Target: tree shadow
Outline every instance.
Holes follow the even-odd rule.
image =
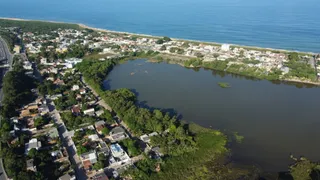
[[[110,79],[105,80],[103,81],[102,86],[103,90],[111,90],[111,85],[110,84],[112,80]]]
[[[129,89],[130,91],[134,93],[137,98],[140,94],[136,89],[135,89]]]
[[[164,113],[168,113],[170,117],[176,116],[177,120],[182,120],[183,116],[183,115],[178,113],[174,108],[160,108],[152,107],[147,104],[149,102],[145,101],[140,101],[136,102],[136,104],[138,107],[148,109],[150,111],[159,110]],[[136,93],[138,93],[137,91]]]

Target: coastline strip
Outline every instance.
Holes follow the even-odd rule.
[[[123,34],[134,35],[152,38],[161,38],[164,36],[158,36],[145,34],[126,32],[118,31],[105,29],[101,28],[91,27],[87,25],[80,23],[75,23],[56,21],[44,20],[26,19],[16,18],[0,17],[0,19],[4,20],[21,21],[32,21],[43,22],[56,23],[73,24],[78,25],[80,28],[89,29],[102,32],[111,33]],[[281,49],[271,48],[267,48],[255,46],[250,46],[234,44],[226,43],[210,42],[195,40],[176,38],[172,37],[171,39],[178,41],[186,41],[192,43],[202,43],[215,46],[220,46],[223,44],[228,44],[231,46],[247,49],[254,49],[262,51],[266,50],[267,51],[277,51],[285,53],[294,52],[311,55],[317,54],[319,53],[313,52],[307,52],[292,50]]]

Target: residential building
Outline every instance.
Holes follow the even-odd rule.
[[[40,61],[41,64],[47,64],[47,58],[41,58]]]
[[[21,46],[17,45],[15,45],[13,51],[16,53],[14,54],[19,54],[21,51]]]
[[[93,135],[89,135],[88,138],[89,139],[92,141],[98,141],[99,139],[99,138],[97,134],[91,134]]]
[[[28,61],[24,61],[23,64],[23,68],[27,70],[32,70],[33,68],[32,67],[32,63]]]
[[[59,78],[57,79],[52,83],[59,86],[64,85],[65,85],[64,81]]]
[[[228,44],[225,44],[221,45],[221,50],[224,51],[229,51],[230,49],[230,45]]]
[[[79,85],[73,85],[72,90],[73,91],[79,90],[80,89]]]
[[[49,109],[49,107],[45,104],[43,104],[38,107],[38,112],[42,114],[40,115],[42,115],[46,114],[50,112]]]
[[[107,145],[104,141],[100,140],[98,144],[98,152],[97,153],[98,155],[102,153],[103,154],[106,156],[108,156],[110,154],[110,150]]]
[[[93,180],[109,180],[107,176],[104,172],[103,170],[98,172],[94,175],[94,176],[89,179]]]
[[[86,115],[93,116],[95,115],[95,111],[94,108],[90,108],[92,109],[88,109],[82,112]]]
[[[113,128],[110,132],[109,134],[111,138],[111,139],[113,142],[122,140],[127,138],[128,137],[124,129],[123,128],[118,126],[118,127]]]
[[[74,175],[72,176],[68,174],[66,174],[60,177],[59,178],[58,180],[76,180],[76,177]]]
[[[36,166],[34,164],[34,159],[30,159],[26,161],[26,163],[27,171],[31,171],[36,172],[37,170]]]
[[[116,144],[112,144],[110,147],[112,157],[109,159],[109,163],[112,164],[119,164],[130,161],[130,157],[128,155],[117,142]]]
[[[80,88],[80,93],[81,95],[86,94],[86,89],[82,88],[81,90]]]
[[[140,138],[143,142],[148,143],[150,143],[151,140],[149,136],[145,134],[141,136],[140,137]]]
[[[99,110],[95,112],[96,116],[100,117],[104,112],[104,110],[102,109],[100,110]]]
[[[25,152],[26,156],[28,154],[30,150],[34,148],[34,149],[39,150],[41,147],[41,142],[39,141],[35,138],[31,139],[28,143],[25,144]]]
[[[95,128],[99,135],[100,134],[101,136],[102,132],[102,129],[106,127],[105,121],[100,121],[96,122],[94,126],[95,126]]]
[[[78,105],[74,105],[76,106],[73,106],[71,110],[73,114],[77,116],[81,114],[81,110],[79,106]]]
[[[80,155],[81,160],[85,170],[88,171],[90,171],[92,167],[92,165],[96,163],[97,161],[97,159],[96,152],[94,151],[92,152],[85,153]]]

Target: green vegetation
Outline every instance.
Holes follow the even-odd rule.
[[[70,112],[64,112],[66,113],[61,113],[61,117],[63,120],[66,126],[69,130],[73,130],[78,128],[85,124],[94,124],[96,120],[94,117],[88,116],[76,116],[74,115]]]
[[[16,109],[20,108],[23,105],[28,102],[33,98],[33,93],[32,95],[31,89],[35,87],[35,80],[30,77],[26,75],[21,64],[17,62],[14,66],[13,70],[8,72],[7,73],[5,77],[3,79],[3,89],[4,97],[2,101],[2,104],[1,113],[3,117],[7,117],[9,118],[17,115]]]
[[[197,58],[192,58],[192,59],[185,61],[184,66],[189,67],[193,66],[194,67],[200,67],[202,64],[202,60]]]
[[[239,133],[238,132],[234,132],[234,139],[235,139],[237,143],[242,143],[242,142],[244,138],[243,136],[239,135]]]
[[[218,85],[222,88],[229,88],[232,86],[228,83],[222,82],[219,82]]]
[[[134,156],[140,155],[142,153],[140,148],[139,146],[139,142],[136,140],[128,139],[124,139],[126,140],[122,140],[120,143],[121,146],[124,147],[125,151],[128,152],[129,156],[133,157]]]
[[[19,45],[21,44],[21,40],[17,37],[17,35],[12,32],[8,30],[2,29],[0,29],[0,35],[6,42],[11,52],[13,50],[14,46],[15,45]]]
[[[246,59],[245,58],[242,62],[246,64],[258,64],[261,62],[257,60]]]
[[[94,164],[93,169],[98,170],[103,169],[103,168],[108,166],[108,161],[107,157],[103,154],[99,154],[98,158],[98,162]]]
[[[190,124],[188,128],[191,134],[193,134],[196,142],[196,147],[193,151],[176,156],[170,156],[160,161],[150,159],[146,159],[138,162],[136,165],[137,168],[133,168],[129,169],[126,173],[131,175],[135,179],[156,179],[160,180],[173,179],[181,180],[190,179],[212,179],[212,177],[219,179],[237,179],[241,177],[248,177],[249,172],[237,169],[227,165],[219,163],[219,159],[228,151],[225,147],[227,142],[227,139],[221,132],[203,128],[199,126],[194,124]],[[157,165],[161,167],[161,171],[157,173],[155,169]]]
[[[180,48],[175,47],[171,47],[173,48],[170,48],[170,52],[172,53],[183,54],[184,52],[184,50]]]
[[[306,61],[300,60],[296,60],[294,59],[296,58],[292,59],[288,62],[285,63],[286,66],[290,68],[290,70],[288,74],[286,74],[286,77],[294,77],[310,79],[310,80],[315,81],[316,79],[316,73],[314,67],[313,67]]]
[[[3,160],[5,169],[8,176],[14,179],[29,180],[38,180],[46,178],[51,179],[56,179],[63,174],[63,169],[58,170],[61,164],[52,162],[51,156],[48,151],[44,150],[40,152],[33,150],[29,152],[30,157],[34,158],[34,163],[37,167],[37,173],[26,171],[26,162],[27,158],[24,154],[24,144],[29,141],[29,136],[21,132],[17,132],[18,140],[16,143],[9,145],[9,143],[12,139],[12,137],[9,133],[12,128],[8,119],[17,115],[16,109],[19,108],[33,100],[33,96],[31,89],[35,87],[35,83],[33,79],[26,75],[20,63],[16,60],[13,70],[7,73],[3,80],[3,89],[4,97],[1,108],[2,116],[0,133],[1,141],[1,150],[0,155]],[[35,125],[40,127],[46,123],[46,119],[37,118],[35,121]]]
[[[294,164],[289,167],[289,169],[290,173],[294,180],[315,180],[320,178],[320,164],[318,163],[311,162],[310,160],[303,158],[298,159],[300,160],[296,160]]]
[[[75,24],[59,23],[50,22],[34,21],[12,20],[0,19],[0,27],[18,27],[22,29],[23,31],[28,32],[35,32],[39,33],[44,34],[60,29],[80,29],[79,25]]]
[[[163,43],[171,41],[172,40],[168,37],[164,37],[162,38],[157,40],[156,43],[157,44],[163,44]]]

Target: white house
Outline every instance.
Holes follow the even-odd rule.
[[[224,44],[221,46],[221,50],[224,51],[229,51],[230,49],[230,45],[228,44]]]
[[[79,85],[73,85],[72,90],[73,91],[79,90],[80,89]]]
[[[94,108],[89,109],[82,112],[86,115],[93,116],[95,115],[95,111]]]
[[[39,141],[35,138],[31,139],[28,143],[25,144],[25,154],[27,155],[30,150],[34,148],[35,149],[37,150],[41,148],[41,142]]]
[[[28,61],[24,61],[23,64],[23,68],[27,70],[32,70],[32,63]]]

